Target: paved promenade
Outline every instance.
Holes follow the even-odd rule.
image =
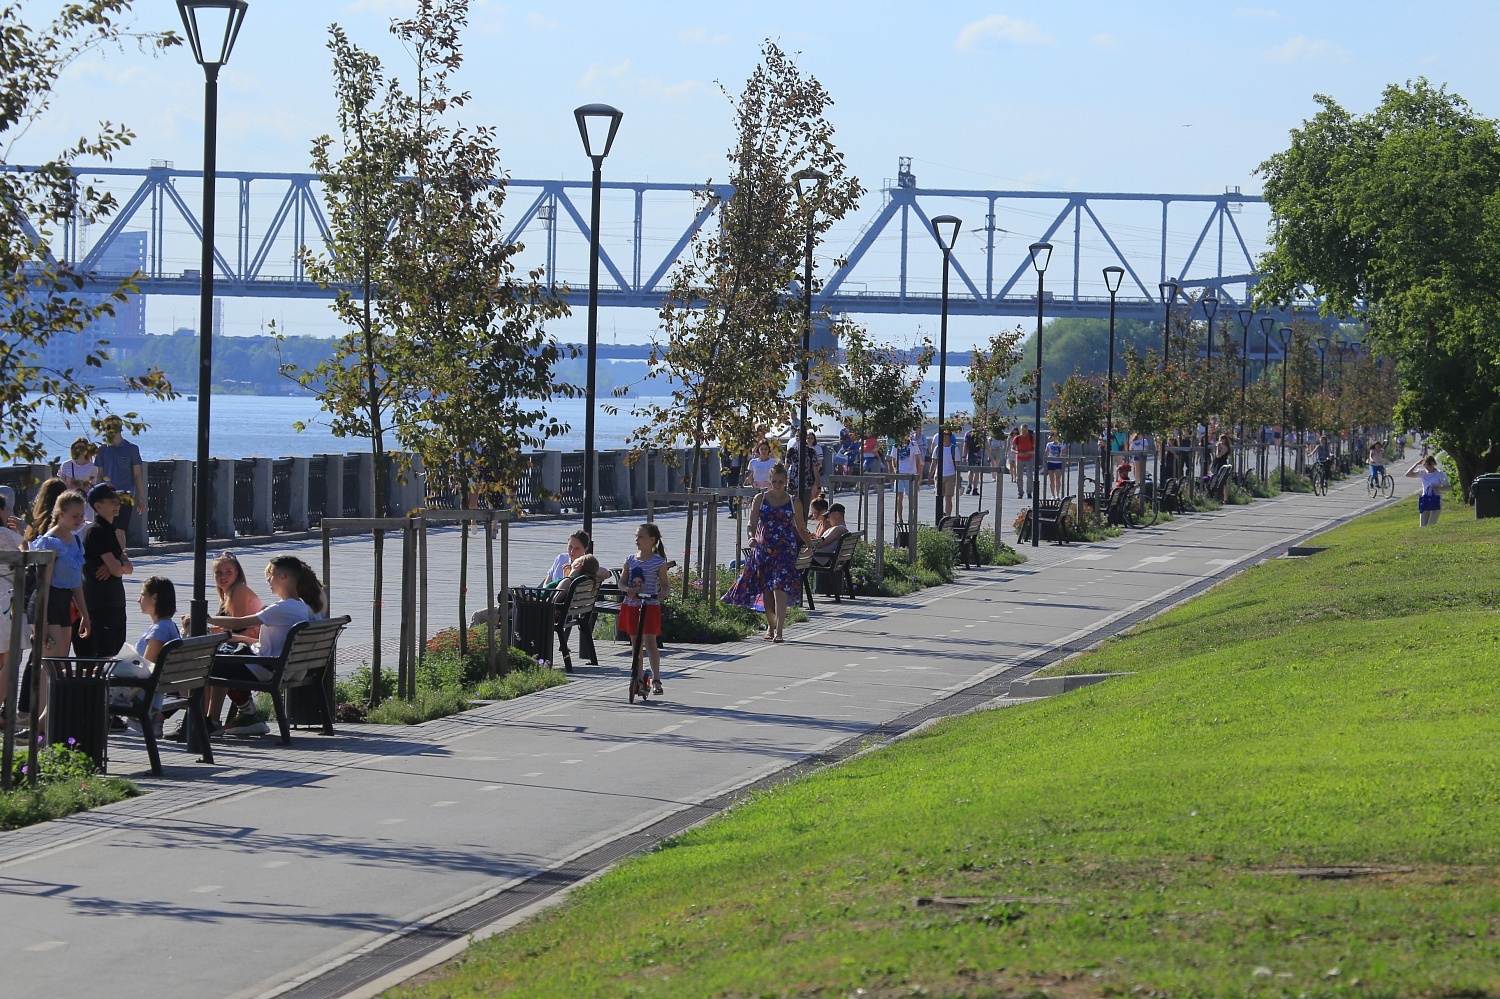
[[[362,995],[411,973],[413,961],[460,950],[464,940],[557,888],[720,807],[738,790],[803,761],[886,739],[933,713],[995,701],[1013,679],[1284,548],[1287,542],[1374,506],[1357,478],[1321,498],[1300,494],[1195,516],[1098,544],[1027,549],[1027,565],[960,572],[959,582],[902,599],[847,601],[788,631],[788,642],[672,649],[666,660],[667,697],[643,707],[627,705],[619,646],[567,686],[418,727],[379,731],[348,728],[332,739],[302,733],[288,751],[267,738],[225,743],[213,768],[196,764],[175,745],[167,749],[168,780],[140,779],[151,792],[141,799],[0,837],[0,944],[7,994],[173,998]],[[130,774],[145,768],[137,742],[113,742],[112,772]],[[526,538],[547,561],[567,527],[556,525],[557,537]],[[625,520],[604,527],[603,539],[634,525]]]

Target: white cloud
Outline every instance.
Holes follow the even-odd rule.
[[[1344,62],[1350,58],[1350,52],[1325,39],[1312,39],[1305,35],[1297,35],[1289,38],[1282,44],[1264,52],[1263,57],[1271,61],[1284,63],[1307,62]]]
[[[1019,20],[1000,14],[993,14],[964,26],[953,44],[958,51],[970,51],[979,47],[982,42],[993,39],[1009,42],[1016,45],[1038,46],[1054,44],[1054,39],[1042,32],[1034,22]]]
[[[671,100],[683,98],[708,89],[701,81],[689,79],[671,83],[655,78],[648,78],[640,81],[636,88],[641,94]]]
[[[1103,51],[1113,50],[1119,48],[1119,41],[1117,37],[1107,33],[1093,36],[1090,40],[1090,44],[1096,49]]]
[[[729,40],[728,34],[711,35],[708,29],[704,27],[695,27],[693,28],[685,29],[679,33],[679,40],[684,43],[698,45],[719,45]]]
[[[547,16],[535,11],[527,12],[526,18],[527,23],[533,27],[546,30],[555,30],[561,27],[561,23],[558,19]]]
[[[630,60],[626,60],[612,66],[606,66],[600,63],[593,64],[579,80],[577,86],[581,89],[587,89],[601,81],[610,79],[619,80],[628,74],[632,65]]]
[[[1233,12],[1233,17],[1238,18],[1244,18],[1274,20],[1279,19],[1280,15],[1278,11],[1270,8],[1250,7],[1238,7]]]

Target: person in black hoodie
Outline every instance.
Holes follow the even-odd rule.
[[[84,597],[92,619],[90,635],[74,640],[80,656],[87,658],[111,658],[116,656],[127,641],[126,602],[122,576],[132,573],[134,567],[121,547],[114,522],[121,507],[117,491],[107,483],[93,486],[88,495],[88,501],[95,513],[94,519],[82,532],[85,559],[83,578]]]

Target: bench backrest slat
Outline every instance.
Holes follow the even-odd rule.
[[[219,634],[170,641],[164,644],[156,664],[156,685],[149,693],[160,693],[193,689],[203,686],[214,656],[224,637]]]

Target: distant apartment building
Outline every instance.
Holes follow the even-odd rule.
[[[146,296],[137,293],[123,303],[114,303],[114,316],[103,316],[80,333],[55,335],[48,344],[44,354],[44,364],[55,369],[82,368],[86,355],[101,341],[123,345],[145,334]],[[106,281],[122,279],[147,266],[147,232],[128,232],[117,235],[99,261],[98,272]],[[98,304],[108,298],[103,292],[83,295],[88,304]]]

